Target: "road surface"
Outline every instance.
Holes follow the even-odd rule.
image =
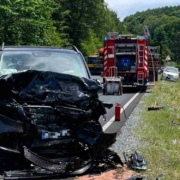
[[[106,121],[103,120],[103,117],[100,118],[100,122],[102,126],[104,131],[107,133],[119,132],[122,127],[125,123],[127,118],[129,117],[136,106],[140,100],[144,93],[142,93],[139,91],[132,88],[125,88],[123,93],[124,94],[120,96],[114,95],[103,95],[103,93],[101,92],[99,92],[99,96],[100,100],[105,101],[103,102],[113,103],[114,105],[111,109],[107,109]],[[121,111],[121,120],[119,121],[115,121],[115,116],[114,118],[115,112],[115,104],[118,103],[123,107]],[[93,79],[98,79],[102,81],[102,78],[99,76],[93,76]]]

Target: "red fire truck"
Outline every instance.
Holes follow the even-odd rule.
[[[156,64],[152,59],[151,68],[149,67],[148,62],[152,57],[150,54],[151,53],[149,44],[149,32],[147,26],[143,26],[143,36],[139,36],[135,37],[130,34],[122,35],[117,32],[109,32],[104,40],[104,50],[103,71],[101,74],[103,78],[104,86],[104,94],[110,94],[117,93],[122,94],[122,86],[133,86],[142,89],[146,89],[148,84],[149,76],[149,72],[151,75],[154,70],[157,77],[157,67],[159,66],[160,58],[156,58]]]

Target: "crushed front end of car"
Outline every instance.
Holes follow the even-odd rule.
[[[56,73],[47,71],[40,71],[31,70],[7,75],[0,77],[0,153],[0,170],[4,175],[5,179],[16,179],[47,178],[61,176],[79,175],[84,173],[91,168],[92,164],[115,142],[116,133],[108,134],[104,133],[98,120],[100,116],[106,114],[105,105],[98,98],[98,91],[102,88],[97,82],[89,79],[76,77],[72,75]]]

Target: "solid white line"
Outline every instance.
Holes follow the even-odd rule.
[[[125,108],[121,108],[121,113],[131,104],[134,99],[138,96],[140,92],[136,93],[123,107]],[[115,116],[114,116],[102,127],[103,129],[104,132],[115,120]]]

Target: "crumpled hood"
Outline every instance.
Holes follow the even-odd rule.
[[[98,98],[98,91],[102,88],[96,81],[84,78],[80,78],[72,75],[62,74],[51,72],[44,72],[32,70],[1,76],[0,79],[0,151],[3,156],[0,160],[0,172],[8,171],[5,176],[8,179],[31,179],[38,177],[44,179],[49,175],[53,176],[60,175],[78,175],[83,173],[101,161],[95,161],[99,158],[107,162],[111,159],[109,155],[106,155],[107,150],[116,140],[116,133],[107,134],[103,132],[102,126],[99,121],[99,116],[106,114],[106,110],[104,104]],[[30,164],[35,164],[34,168],[30,168]]]
[[[10,96],[18,102],[24,102],[49,103],[55,103],[59,105],[69,104],[79,106],[79,105],[83,106],[82,102],[88,101],[96,96],[98,97],[97,92],[102,88],[96,81],[85,78],[81,78],[71,75],[52,72],[46,72],[31,70],[28,71],[11,74],[0,77],[0,87],[1,85],[0,94],[3,96]]]

